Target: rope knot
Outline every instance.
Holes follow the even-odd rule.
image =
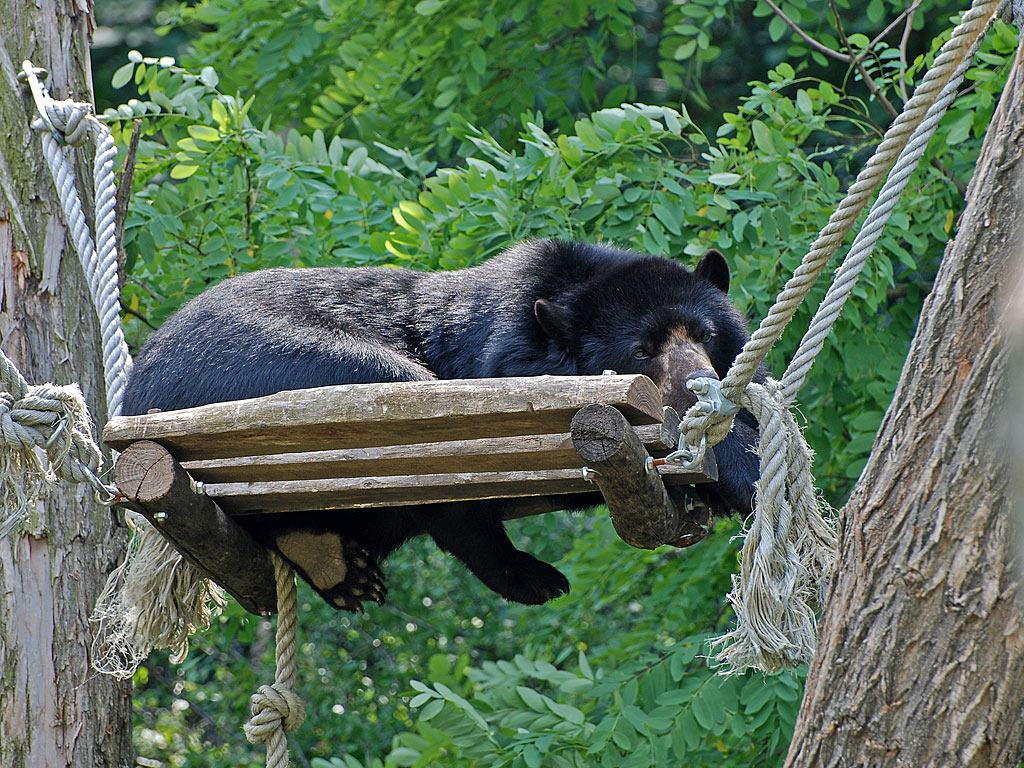
[[[49,99],[44,103],[43,121],[46,126],[68,145],[75,146],[82,146],[88,137],[91,123],[87,118],[93,118],[92,106],[88,103],[65,100],[60,101]]]
[[[251,719],[244,726],[244,731],[247,738],[252,744],[267,744],[282,728],[285,733],[295,731],[304,721],[304,706],[302,700],[287,686],[276,682],[271,685],[262,685],[250,699]]]

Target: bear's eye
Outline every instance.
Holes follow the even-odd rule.
[[[638,360],[645,360],[649,359],[650,355],[648,351],[641,347],[637,347],[633,353],[633,357]]]
[[[706,329],[702,334],[700,338],[700,344],[708,344],[712,341],[714,334],[710,329]]]

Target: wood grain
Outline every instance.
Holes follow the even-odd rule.
[[[289,452],[300,452],[526,435],[566,433],[573,414],[587,403],[600,402],[620,408],[632,424],[661,424],[664,416],[660,393],[652,381],[641,375],[615,376],[546,376],[522,378],[427,381],[344,385],[286,392],[255,399],[212,404],[196,408],[112,419],[104,429],[103,442],[119,451],[136,440],[153,439],[168,448],[180,461]]]

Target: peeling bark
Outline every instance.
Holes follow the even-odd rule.
[[[881,427],[871,458],[841,516],[841,552],[820,628],[820,638],[786,765],[796,766],[1018,766],[1024,751],[1024,621],[1015,595],[1020,591],[1009,545],[1009,471],[1003,435],[1008,354],[1002,341],[1005,301],[1024,232],[1024,62],[1019,51],[1001,101],[988,131],[956,238],[949,246],[925,308],[893,401]]]
[[[90,487],[61,484],[35,513],[28,529],[0,540],[0,767],[127,766],[131,761],[130,730],[130,685],[92,671],[89,658],[93,627],[87,620],[99,591],[124,548],[125,534],[116,527],[113,513],[95,502]],[[91,30],[91,4],[69,0],[36,0],[0,4],[0,215],[0,344],[30,382],[80,383],[94,418],[101,425],[106,414],[98,324],[75,253],[66,243],[59,207],[38,138],[28,125],[34,110],[28,91],[16,79],[25,57],[50,71],[49,87],[53,97],[92,100],[87,33]],[[90,173],[79,171],[87,187],[78,186],[87,212],[92,210],[87,188]],[[79,159],[85,161],[87,152],[78,150]]]

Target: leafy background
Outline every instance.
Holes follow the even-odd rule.
[[[789,3],[631,0],[320,0],[281,4],[244,0],[218,0],[163,6],[100,0],[95,61],[97,97],[124,151],[136,119],[142,130],[126,229],[123,292],[126,332],[134,347],[185,301],[231,273],[272,266],[376,265],[445,270],[475,264],[525,236],[557,236],[609,242],[691,262],[710,245],[726,253],[734,273],[732,297],[755,323],[763,315],[951,28],[959,4],[795,0]],[[297,764],[315,766],[518,766],[780,765],[788,747],[805,673],[716,675],[705,659],[707,639],[729,627],[732,617],[723,597],[736,564],[738,521],[721,521],[713,535],[692,550],[641,552],[624,546],[602,517],[547,516],[510,524],[516,542],[564,569],[574,593],[539,609],[504,604],[424,540],[411,542],[388,563],[391,603],[359,617],[336,613],[301,589],[301,692],[307,703],[307,723],[290,739]],[[896,383],[921,306],[963,204],[963,193],[1017,40],[1012,30],[997,22],[932,144],[799,398],[819,485],[828,501],[841,505],[864,464]],[[231,605],[178,667],[156,653],[135,677],[136,744],[142,765],[256,766],[264,759],[240,734],[248,693],[272,677],[272,625]],[[780,374],[810,316],[803,309],[769,359]]]

